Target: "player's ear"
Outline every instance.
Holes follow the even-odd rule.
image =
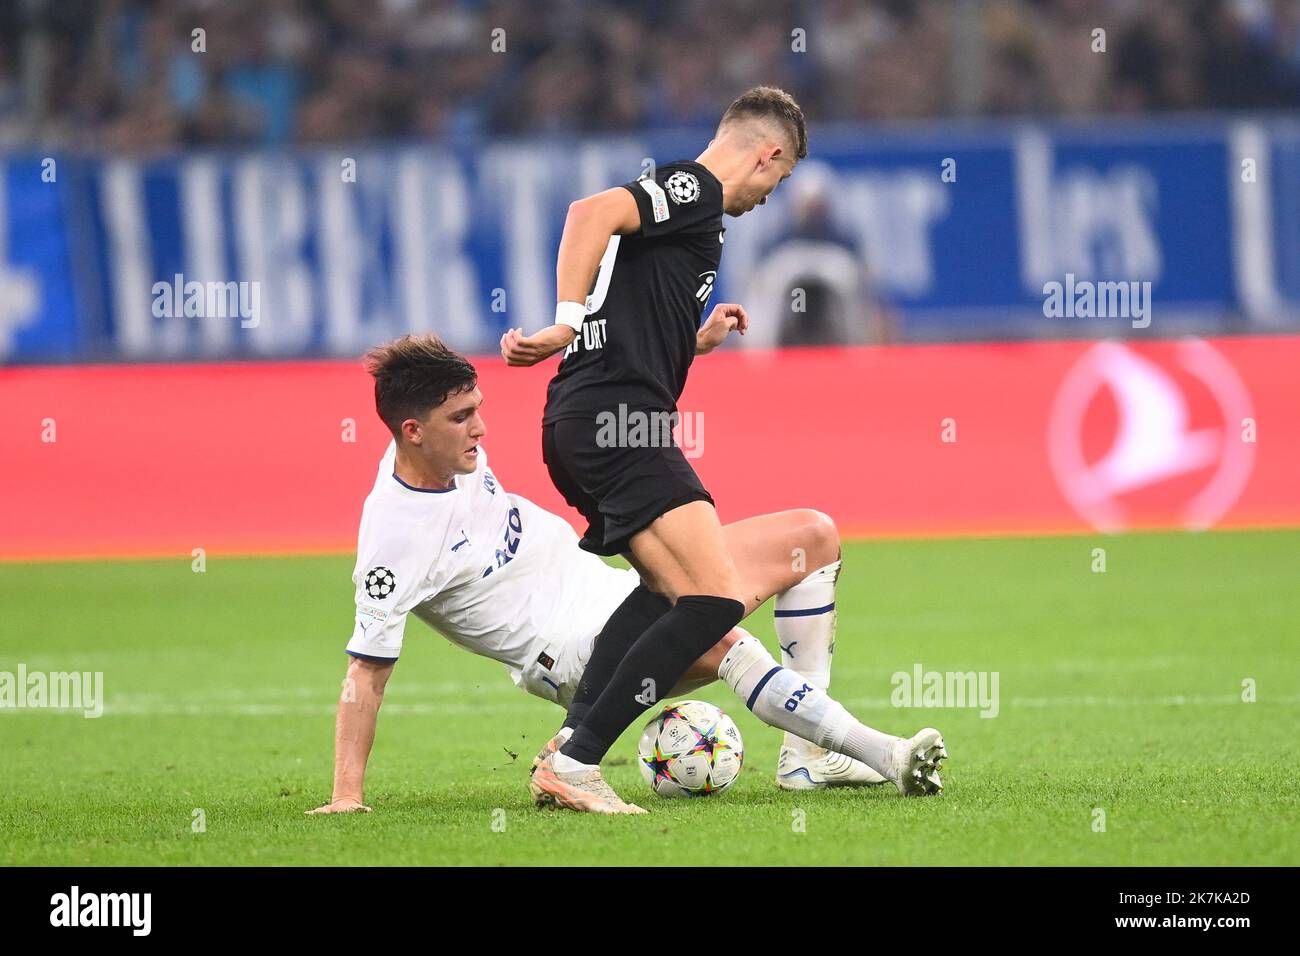
[[[422,428],[421,424],[417,419],[409,418],[402,422],[401,429],[403,438],[410,443],[418,446],[421,444],[422,436]]]

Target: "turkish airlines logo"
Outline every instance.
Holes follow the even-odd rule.
[[[1222,355],[1204,340],[1186,340],[1142,353],[1112,341],[1091,347],[1067,373],[1055,398],[1049,420],[1048,449],[1052,471],[1066,499],[1081,517],[1101,531],[1118,531],[1137,524],[1175,523],[1190,529],[1210,528],[1237,500],[1253,469],[1255,444],[1243,438],[1244,419],[1253,419],[1250,397],[1240,376]]]

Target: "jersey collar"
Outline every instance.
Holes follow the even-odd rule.
[[[438,489],[418,488],[409,484],[404,481],[394,472],[392,476],[402,487],[414,492],[435,494],[446,493],[458,490],[458,486],[453,476],[453,487],[442,489]]]

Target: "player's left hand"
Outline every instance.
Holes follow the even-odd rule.
[[[501,353],[510,366],[532,366],[565,348],[572,342],[577,333],[568,325],[556,324],[543,329],[530,336],[524,336],[521,329],[511,329],[500,339]]]
[[[719,303],[713,309],[710,315],[697,334],[697,354],[704,354],[721,344],[732,330],[744,335],[748,327],[748,317],[743,307],[738,304],[726,303]]]

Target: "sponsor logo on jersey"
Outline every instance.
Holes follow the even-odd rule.
[[[486,568],[482,574],[484,578],[513,560],[521,542],[523,529],[520,511],[517,506],[509,510],[504,536],[504,546],[495,551],[495,564]]]
[[[387,611],[369,604],[358,604],[357,611],[358,618],[366,618],[373,621],[385,621],[388,615]]]
[[[450,550],[454,553],[463,546],[469,543],[469,540],[466,533],[462,530],[461,532],[462,536],[461,540],[452,546]]]
[[[658,223],[666,220],[671,216],[664,190],[652,179],[644,178],[637,181],[651,198],[652,204],[654,221]]]
[[[666,190],[669,197],[678,204],[684,204],[691,203],[697,200],[700,194],[699,182],[696,176],[686,171],[676,171],[666,181]]]
[[[699,275],[700,284],[695,293],[695,297],[700,301],[702,306],[706,305],[711,295],[716,277],[716,271],[708,271]]]
[[[390,596],[395,588],[395,576],[389,568],[377,566],[368,571],[364,580],[366,592],[372,599],[383,600]]]

